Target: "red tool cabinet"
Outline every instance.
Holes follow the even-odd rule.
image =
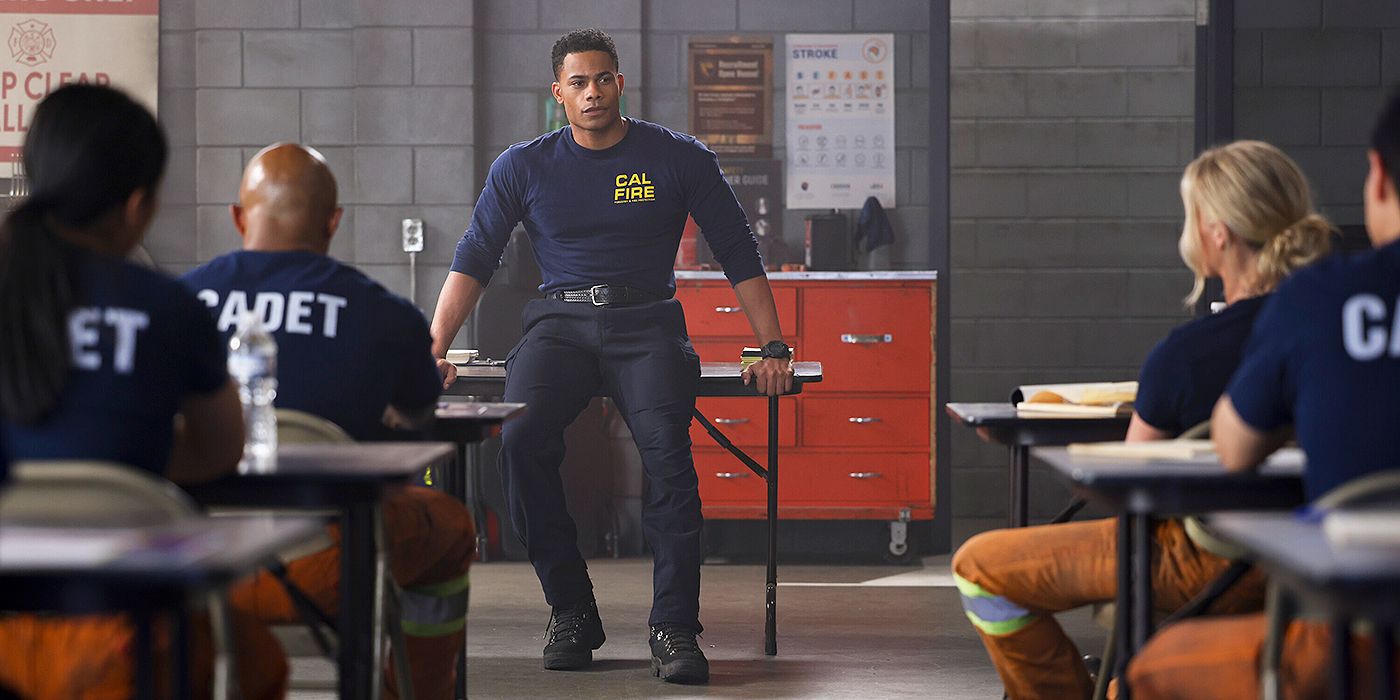
[[[933,415],[935,278],[932,272],[815,273],[769,273],[781,325],[799,360],[821,361],[825,380],[805,387],[803,394],[780,400],[781,470],[779,512],[781,518],[882,520],[891,522],[891,553],[902,554],[905,522],[932,520],[935,488]],[[742,347],[757,342],[730,286],[720,273],[677,271],[677,298],[683,305],[692,342],[703,361],[737,361]],[[765,513],[765,484],[693,426],[694,453],[706,519],[762,519]],[[766,403],[740,398],[700,398],[698,407],[739,446],[760,447],[766,443]]]

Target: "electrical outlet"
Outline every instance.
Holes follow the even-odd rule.
[[[422,219],[407,218],[402,220],[402,243],[404,252],[413,253],[424,251],[423,227]]]

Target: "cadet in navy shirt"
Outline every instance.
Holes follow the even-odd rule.
[[[389,426],[421,425],[431,416],[442,382],[431,356],[429,330],[420,310],[355,269],[324,254],[335,228],[329,217],[340,218],[335,204],[334,181],[318,155],[293,144],[269,147],[249,164],[240,196],[243,205],[234,207],[234,221],[246,231],[248,217],[257,216],[260,236],[247,238],[245,250],[225,254],[186,274],[182,279],[207,307],[225,340],[232,336],[242,315],[252,313],[277,342],[279,371],[276,407],[306,412],[330,420],[358,440],[402,439],[404,433]],[[301,198],[272,196],[276,188],[259,184],[269,176],[268,163],[295,162],[299,168],[320,173],[329,202],[310,202],[321,194],[296,194]],[[327,221],[307,221],[310,204],[325,204]]]
[[[259,317],[278,343],[278,388],[275,404],[328,419],[359,440],[403,438],[403,428],[420,428],[432,419],[442,381],[432,356],[427,325],[419,310],[354,269],[326,255],[341,216],[334,177],[319,152],[286,142],[267,147],[250,160],[241,182],[238,204],[231,207],[233,222],[243,239],[244,250],[224,255],[187,274],[183,280],[209,306],[205,316],[216,319],[221,332],[229,336],[240,316],[250,312]],[[403,623],[415,692],[424,697],[451,697],[462,647],[470,564],[475,542],[470,514],[460,501],[441,491],[411,485],[387,493],[380,505],[390,569],[401,591]],[[339,546],[288,562],[286,576],[322,608],[332,610],[339,606]],[[294,623],[299,615],[278,578],[260,573],[250,582],[231,589],[231,604],[272,624]]]
[[[103,459],[135,466],[163,476],[170,462],[174,433],[174,416],[188,397],[210,394],[228,386],[224,348],[205,309],[177,281],[112,256],[75,248],[67,250],[75,277],[82,280],[82,297],[68,315],[71,372],[61,398],[45,419],[28,425],[5,420],[4,437],[11,459]]]
[[[1218,312],[1186,323],[1174,329],[1152,349],[1140,370],[1139,387],[1134,406],[1138,419],[1167,436],[1174,436],[1210,419],[1211,412],[1239,362],[1241,352],[1258,314],[1268,295],[1239,299]]]
[[[35,192],[7,220],[0,245],[0,307],[27,310],[24,316],[5,319],[0,388],[0,460],[87,459],[120,462],[180,481],[197,481],[231,471],[237,464],[242,445],[241,408],[226,372],[224,347],[202,305],[175,280],[122,259],[139,241],[156,208],[151,197],[166,159],[164,138],[148,112],[121,93],[83,86],[54,93],[46,102],[48,119],[31,131],[25,145]],[[133,198],[141,199],[143,218],[133,217],[116,231],[105,217]],[[84,120],[119,119],[130,123],[83,132],[59,115],[66,110]],[[183,412],[185,430],[177,435],[175,417]]]
[[[558,472],[564,454],[563,432],[595,393],[614,398],[638,445],[649,481],[641,518],[645,536],[654,554],[654,596],[649,622],[653,669],[667,682],[707,682],[709,665],[698,645],[701,512],[688,430],[700,371],[674,291],[673,263],[687,214],[700,225],[768,357],[743,375],[761,393],[775,395],[791,387],[790,349],[783,343],[773,299],[747,220],[712,153],[691,137],[643,121],[622,117],[618,108],[624,85],[613,40],[598,30],[580,30],[561,37],[552,50],[553,96],[565,109],[571,125],[506,150],[492,166],[440,296],[433,322],[434,354],[441,359],[482,293],[516,224],[523,223],[543,275],[541,290],[549,297],[526,306],[524,337],[508,357],[505,399],[528,403],[528,413],[504,427],[500,465],[512,524],[525,543],[552,612],[543,658],[547,670],[585,668],[605,638],[586,568],[577,547]],[[456,369],[440,360],[447,383]]]
[[[1400,324],[1396,307],[1400,286],[1400,208],[1394,200],[1396,167],[1400,164],[1400,94],[1388,106],[1373,134],[1370,171],[1364,191],[1368,233],[1376,249],[1352,256],[1332,258],[1301,273],[1281,287],[1261,313],[1241,363],[1213,417],[1213,436],[1223,464],[1232,469],[1252,469],[1283,442],[1290,426],[1308,459],[1304,486],[1310,500],[1346,481],[1380,469],[1393,469],[1400,465],[1400,432],[1394,429],[1400,410],[1393,391],[1400,376]]]
[[[1207,278],[1220,278],[1228,306],[1217,314],[1191,321],[1174,330],[1152,350],[1142,369],[1128,441],[1168,439],[1205,420],[1239,362],[1242,346],[1269,291],[1294,269],[1326,253],[1331,226],[1313,211],[1305,177],[1295,163],[1275,147],[1257,141],[1241,141],[1208,150],[1188,165],[1181,183],[1186,220],[1178,245],[1197,282],[1187,302],[1195,302]],[[1093,687],[1073,643],[1050,614],[1114,597],[1117,526],[1115,518],[992,531],[970,539],[954,556],[953,570],[967,614],[979,632],[1011,698],[1087,698]],[[1159,610],[1175,610],[1229,567],[1228,561],[1196,546],[1179,517],[1157,520],[1151,536],[1155,562],[1152,586]],[[1213,603],[1216,613],[1256,610],[1263,601],[1264,580],[1256,571],[1240,580]]]
[[[1397,323],[1397,301],[1400,297],[1400,243],[1387,242],[1374,250],[1352,256],[1335,256],[1301,273],[1281,287],[1261,314],[1239,370],[1232,379],[1220,409],[1227,417],[1231,411],[1254,434],[1269,435],[1293,426],[1298,444],[1307,453],[1304,487],[1310,501],[1357,476],[1400,466],[1400,435],[1395,428],[1400,414],[1394,389],[1400,386],[1400,327]],[[1235,446],[1228,430],[1222,437],[1221,455],[1227,466],[1250,466]]]
[[[1400,407],[1395,390],[1400,384],[1400,189],[1400,93],[1392,94],[1372,134],[1369,172],[1363,190],[1366,227],[1375,250],[1348,257],[1335,256],[1300,272],[1280,286],[1260,314],[1237,371],[1212,416],[1212,437],[1222,464],[1229,470],[1253,469],[1293,434],[1307,456],[1303,486],[1310,501],[1355,478],[1400,466]],[[1258,664],[1267,627],[1263,614],[1220,619],[1190,620],[1166,628],[1151,640],[1129,667],[1129,681],[1136,697],[1240,698],[1260,696]],[[1330,633],[1325,623],[1296,622],[1285,632],[1279,673],[1281,697],[1326,697]],[[1372,655],[1360,654],[1350,671],[1354,678],[1373,678]]]
[[[420,427],[430,419],[442,384],[431,353],[428,326],[419,310],[352,267],[337,262],[325,254],[339,219],[334,178],[318,154],[294,144],[277,144],[266,149],[249,163],[240,191],[240,205],[232,206],[234,221],[245,237],[245,250],[223,255],[184,275],[183,281],[207,307],[224,339],[235,333],[240,316],[252,313],[277,342],[279,371],[276,407],[306,412],[330,420],[358,440],[387,440],[405,435],[394,427]]]
[[[55,91],[39,103],[24,142],[24,163],[33,192],[4,218],[0,239],[0,462],[49,459],[117,461],[187,484],[233,473],[243,449],[242,413],[236,390],[226,376],[224,349],[204,307],[177,281],[124,261],[143,236],[156,211],[156,193],[166,160],[166,141],[152,114],[134,100],[111,88],[71,84]],[[120,616],[70,616],[0,614],[0,684],[23,697],[134,697],[130,624]],[[235,613],[230,619],[237,683],[247,698],[266,698],[285,691],[286,665],[281,649],[264,626]],[[192,644],[184,657],[194,687],[208,687],[215,666],[207,645]],[[167,658],[171,643],[160,642]]]

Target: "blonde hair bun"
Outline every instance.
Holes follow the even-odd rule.
[[[1202,264],[1197,215],[1225,223],[1234,238],[1257,251],[1258,277],[1253,281],[1255,293],[1269,293],[1287,275],[1327,254],[1335,229],[1329,221],[1313,209],[1311,193],[1306,178],[1295,162],[1278,148],[1265,142],[1244,140],[1209,149],[1202,153],[1186,167],[1182,182],[1183,203],[1186,209],[1186,220],[1179,242],[1179,249],[1183,260],[1196,276],[1192,291],[1186,300],[1188,305],[1196,303],[1204,289],[1206,272]]]

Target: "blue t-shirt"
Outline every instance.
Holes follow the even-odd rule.
[[[430,332],[421,312],[406,300],[395,295],[354,268],[317,253],[240,251],[221,256],[183,276],[183,281],[209,309],[226,341],[235,332],[238,318],[246,311],[255,311],[278,344],[278,361],[276,406],[310,413],[333,421],[357,440],[402,439],[403,435],[383,425],[382,418],[387,405],[411,412],[434,405],[443,384],[432,355]]]
[[[1226,391],[1242,419],[1258,431],[1271,431],[1291,423],[1308,462],[1304,479],[1305,493],[1310,501],[1347,481],[1374,471],[1400,467],[1400,404],[1395,395],[1400,383],[1400,327],[1396,326],[1397,297],[1400,293],[1400,242],[1351,256],[1335,255],[1294,274],[1281,285],[1260,314],[1238,370]]]
[[[1144,421],[1155,428],[1176,435],[1208,420],[1215,405],[1240,362],[1241,353],[1259,312],[1268,295],[1237,301],[1215,314],[1195,319],[1176,328],[1152,349],[1141,370],[1135,410]]]
[[[645,121],[628,119],[629,128],[622,141],[607,149],[593,151],[576,144],[569,126],[508,148],[492,164],[466,233],[459,243],[451,269],[488,284],[515,225],[523,221],[542,275],[542,292],[587,288],[599,284],[620,284],[671,297],[675,289],[673,265],[687,214],[694,218],[732,285],[763,274],[763,266],[745,215],[711,151],[694,138]]]
[[[3,451],[0,461],[34,459],[89,459],[115,461],[164,475],[172,449],[174,417],[185,399],[217,390],[227,382],[225,350],[204,307],[181,284],[159,273],[113,258],[75,249],[72,253],[72,271],[77,282],[76,304],[69,314],[70,370],[62,394],[51,413],[31,426],[1,420]]]

